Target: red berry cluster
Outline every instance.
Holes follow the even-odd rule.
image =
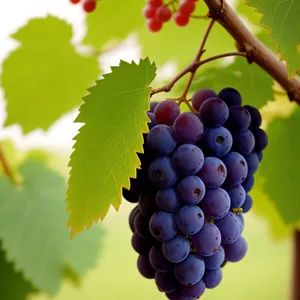
[[[93,12],[96,8],[96,6],[97,0],[84,0],[83,3],[83,8],[86,13],[89,13]],[[70,0],[70,2],[74,4],[77,4],[82,1],[80,0]]]
[[[147,0],[147,3],[143,10],[143,14],[147,21],[147,26],[150,31],[154,32],[158,32],[162,27],[164,23],[169,21],[173,17],[175,23],[179,26],[186,26],[189,22],[191,15],[195,9],[195,3],[199,0],[182,0],[178,1],[176,0],[172,1],[165,5],[162,0]],[[178,8],[172,10],[169,6],[173,8]]]

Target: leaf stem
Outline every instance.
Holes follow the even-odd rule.
[[[0,143],[0,162],[3,168],[4,172],[7,177],[9,177],[10,181],[15,185],[19,184],[19,183],[13,171],[13,170],[9,164],[9,163],[6,158],[4,152],[2,143]]]

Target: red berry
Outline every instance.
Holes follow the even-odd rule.
[[[152,18],[147,21],[147,26],[150,31],[154,32],[158,32],[162,27],[162,22],[156,18]]]
[[[163,4],[163,0],[148,0],[148,4],[153,7],[159,7]]]
[[[178,11],[183,15],[190,15],[195,9],[195,4],[194,2],[186,1],[182,1],[179,5]]]
[[[189,22],[189,17],[188,15],[184,15],[180,13],[179,14],[178,12],[174,14],[174,20],[177,25],[182,27],[187,25]]]
[[[143,11],[143,15],[146,19],[150,19],[155,17],[155,14],[157,10],[157,8],[149,5],[148,5],[144,7]]]
[[[83,5],[83,8],[85,12],[89,13],[93,12],[96,8],[96,1],[94,0],[86,0]]]
[[[172,12],[169,7],[165,6],[162,6],[158,8],[156,12],[156,19],[157,17],[160,21],[165,22],[169,21],[170,20],[172,16]]]
[[[81,0],[71,0],[69,1],[73,4],[78,4]]]

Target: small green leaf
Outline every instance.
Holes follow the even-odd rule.
[[[69,240],[70,231],[65,226],[68,216],[65,207],[64,199],[66,186],[65,180],[40,162],[27,160],[21,167],[20,172],[25,180],[23,186],[13,186],[7,177],[0,177],[0,236],[8,260],[14,263],[15,268],[23,273],[26,279],[30,280],[39,290],[52,294],[58,291],[66,264],[80,276],[97,261],[101,233],[100,228],[96,227],[82,235],[79,240]]]
[[[300,3],[296,0],[287,1],[283,0],[247,0],[245,4],[255,7],[257,12],[263,15],[259,24],[270,29],[270,38],[272,42],[277,44],[276,51],[282,54],[282,59],[287,61],[289,76],[293,76],[300,67],[300,31],[296,29],[300,29]]]
[[[149,59],[140,60],[140,64],[121,62],[119,67],[112,67],[112,73],[104,75],[104,79],[97,81],[97,85],[89,90],[91,94],[84,98],[84,103],[81,107],[76,122],[85,123],[76,137],[75,150],[71,156],[70,164],[72,168],[70,174],[67,202],[70,213],[69,224],[73,236],[84,229],[84,227],[90,228],[94,222],[104,218],[111,205],[118,210],[122,199],[121,193],[122,187],[129,188],[129,177],[136,177],[136,168],[140,168],[140,162],[135,152],[143,152],[143,140],[142,133],[148,132],[147,123],[149,119],[145,113],[149,108],[149,100],[150,90],[149,85],[154,79],[156,69],[155,65],[150,63]]]
[[[47,16],[49,17],[30,20],[27,25],[17,31],[12,37],[21,43],[17,49],[11,52],[7,59],[3,62],[3,72],[1,76],[2,85],[7,103],[7,118],[4,125],[7,126],[17,123],[22,126],[24,133],[27,133],[37,128],[48,129],[52,123],[56,121],[59,117],[80,105],[81,99],[86,93],[86,87],[90,85],[99,76],[99,69],[96,57],[89,57],[78,54],[71,42],[72,34],[72,27],[64,21],[52,16]]]

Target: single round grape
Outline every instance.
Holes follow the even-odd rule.
[[[160,292],[170,293],[175,291],[177,286],[177,281],[175,277],[173,272],[161,272],[157,271],[155,277],[155,282]]]
[[[215,156],[219,158],[227,154],[230,150],[232,146],[233,141],[231,133],[224,127],[220,126],[222,127],[214,128],[207,128],[204,132],[203,140],[200,141],[204,144],[207,151],[211,156]]]
[[[189,15],[185,15],[179,12],[175,12],[177,13],[174,13],[173,18],[177,26],[178,25],[180,27],[184,27],[184,26],[188,25],[188,24],[190,20]]]
[[[122,194],[125,200],[126,200],[131,203],[137,203],[139,200],[139,194],[137,194],[124,188],[122,188]]]
[[[83,8],[86,13],[89,13],[93,12],[96,8],[96,4],[97,6],[96,0],[85,0],[83,4]]]
[[[251,152],[248,156],[245,157],[246,163],[247,161],[248,169],[248,175],[251,174],[251,175],[255,173],[258,169],[259,165],[259,159],[256,153],[255,152]]]
[[[176,118],[180,115],[180,110],[179,105],[174,101],[170,100],[166,100],[161,102],[155,107],[154,111],[154,115],[156,120],[159,124],[163,124],[171,126],[174,122]]]
[[[158,209],[164,211],[172,213],[174,213],[180,208],[181,204],[181,203],[178,198],[174,189],[172,188],[169,189],[159,190],[156,195],[156,204]]]
[[[152,19],[156,16],[155,15],[157,8],[150,5],[146,5],[143,9],[142,11],[142,15],[147,19]]]
[[[246,241],[245,240],[241,235],[234,243],[228,245],[224,245],[225,257],[227,261],[233,262],[237,262],[243,259],[245,256],[248,250],[248,246]]]
[[[229,108],[233,106],[241,105],[242,103],[242,98],[240,94],[236,89],[229,87],[223,89],[219,92],[218,97],[224,101],[227,105]]]
[[[165,5],[161,6],[157,9],[156,14],[156,19],[157,17],[160,21],[165,22],[169,21],[170,20],[172,16],[172,12],[170,8],[167,6],[163,6]]]
[[[182,262],[178,264],[174,267],[174,274],[178,281],[184,285],[188,286],[192,286],[198,283],[202,278],[204,274],[205,270],[205,265],[203,259],[198,254],[194,253],[190,253],[186,259]]]
[[[229,111],[228,107],[225,102],[218,98],[210,98],[205,101],[201,106],[199,111],[200,115],[200,118],[205,127],[209,127],[210,128],[222,126],[227,120],[229,115]]]
[[[173,165],[175,169],[180,175],[187,176],[193,175],[197,173],[202,167],[204,162],[204,155],[201,149],[198,147],[192,144],[184,144],[179,147],[175,152],[172,159],[173,161]]]
[[[223,269],[219,268],[218,269],[210,271],[206,271],[203,277],[203,280],[205,284],[206,288],[211,289],[215,288],[216,287],[221,283],[222,279],[222,270]]]
[[[167,156],[172,153],[175,149],[177,145],[177,140],[176,142],[175,136],[172,129],[168,126],[163,124],[159,124],[152,128],[148,134],[147,139],[147,146],[150,151],[151,154],[157,157],[160,156]]]
[[[249,127],[250,130],[255,130],[259,128],[262,122],[262,117],[259,111],[259,110],[254,107],[250,105],[245,105],[244,108],[246,108],[250,114],[251,116],[251,123]]]
[[[179,5],[178,10],[182,15],[187,15],[189,16],[195,9],[195,3],[194,3],[191,1],[181,1]]]
[[[192,104],[193,108],[198,112],[201,106],[204,101],[210,98],[216,98],[217,96],[216,92],[211,89],[205,88],[203,88],[198,90],[193,94],[192,99]]]
[[[237,152],[244,156],[246,156],[250,154],[254,148],[255,144],[255,140],[254,136],[250,130],[247,130],[233,134],[233,143],[232,150]]]
[[[261,162],[263,158],[263,152],[261,151],[259,152],[255,152],[259,160],[259,162]]]
[[[230,210],[231,202],[230,197],[226,191],[222,188],[217,188],[215,189],[211,189],[207,190],[205,195],[203,199],[200,204],[200,206],[202,209],[206,217],[214,220],[223,218],[229,211]]]
[[[132,237],[131,242],[133,249],[139,254],[143,255],[148,254],[149,250],[150,250],[151,246],[150,242],[146,239],[142,237],[136,232],[135,232]]]
[[[170,158],[166,157],[159,157],[151,163],[148,169],[148,176],[152,184],[157,188],[166,189],[171,187],[177,182],[178,178],[178,176],[172,166],[172,161]]]
[[[190,251],[190,243],[188,239],[182,236],[176,235],[173,239],[163,242],[162,246],[162,250],[164,255],[170,262],[175,263],[179,263],[183,261],[188,255]]]
[[[149,219],[155,213],[157,209],[155,199],[154,197],[146,194],[142,194],[139,199],[139,204],[140,210],[143,215],[144,216]]]
[[[81,0],[71,0],[69,1],[73,4],[78,4]]]
[[[203,257],[204,263],[205,261],[205,266],[206,270],[215,270],[221,267],[222,264],[225,258],[225,254],[224,250],[222,246],[220,246],[217,252],[211,256],[205,257]]]
[[[173,130],[175,134],[176,139],[181,142],[187,144],[191,144],[196,143],[200,139],[203,134],[204,127],[197,115],[191,112],[185,112],[181,114],[176,118],[176,119],[173,126]]]
[[[204,162],[203,166],[197,174],[202,180],[204,183],[206,188],[216,188],[222,185],[224,182],[226,178],[227,174],[227,169],[224,163],[219,159],[215,157],[206,157],[204,161]]]
[[[188,235],[193,235],[200,231],[204,224],[204,221],[205,217],[203,212],[198,206],[194,205],[183,205],[177,213],[175,219],[177,225],[181,232]]]
[[[149,261],[148,255],[139,255],[137,262],[137,266],[139,271],[142,276],[148,279],[154,279],[156,271],[155,270],[151,265]]]
[[[153,214],[149,222],[149,228],[151,233],[153,237],[159,241],[166,241],[172,238],[176,235],[177,231],[175,220],[175,216],[172,214],[165,212],[161,211],[157,211],[157,212]]]
[[[157,271],[164,272],[168,272],[173,270],[173,267],[171,262],[167,260],[164,254],[163,253],[160,245],[155,245],[157,246],[152,246],[152,247],[149,253],[149,260],[153,268]]]
[[[135,232],[134,222],[135,218],[140,211],[140,209],[138,205],[137,205],[131,212],[129,216],[129,222],[130,228],[133,233]]]
[[[178,181],[176,188],[176,191],[177,195],[182,202],[189,204],[198,204],[203,198],[205,194],[206,190],[205,186],[203,182],[199,177],[195,176],[188,176]]]
[[[249,128],[249,127],[251,123],[251,116],[247,109],[241,106],[232,106],[229,110],[229,116],[227,121],[225,125],[230,131],[236,132],[243,131]]]
[[[237,213],[237,216],[241,224],[241,229],[242,227],[241,235],[243,233],[244,229],[244,218],[243,213],[239,213],[238,215]]]
[[[134,227],[136,232],[141,236],[147,239],[151,237],[151,234],[149,228],[149,219],[145,218],[141,213],[140,211],[139,211],[136,216],[134,220]]]
[[[245,200],[246,196],[246,193],[242,185],[235,185],[237,186],[226,187],[225,189],[227,192],[231,200],[231,209],[236,208],[240,208],[243,204]]]
[[[158,125],[158,124],[155,119],[154,114],[150,112],[147,112],[147,116],[149,117],[150,121],[148,124],[148,126],[149,130],[150,130],[157,125]]]
[[[195,300],[195,298],[193,297],[184,296],[180,291],[176,290],[175,292],[171,293],[166,293],[167,298],[170,300]]]
[[[152,18],[147,20],[147,25],[148,29],[152,32],[156,32],[160,31],[163,25],[163,24],[159,19],[155,18]]]
[[[236,241],[240,235],[242,229],[240,221],[239,221],[237,216],[231,212],[229,212],[226,216],[221,219],[215,220],[215,224],[218,228],[221,234],[222,240],[222,244],[230,244]]]
[[[265,131],[260,128],[254,131],[253,130],[253,134],[255,139],[255,144],[254,151],[256,152],[260,152],[264,150],[267,147],[268,143],[268,137]]]
[[[246,193],[250,192],[251,191],[254,184],[254,182],[255,180],[253,175],[249,174],[243,182],[242,185],[243,186]]]
[[[205,284],[203,280],[200,280],[199,282],[192,286],[181,285],[180,288],[181,293],[186,296],[189,297],[190,297],[193,299],[198,298],[204,294],[205,290]]]
[[[225,183],[229,186],[235,186],[240,184],[244,181],[246,177],[248,172],[248,168],[247,163],[244,157],[240,154],[236,152],[229,152],[227,155],[222,158],[224,164],[225,164],[227,171],[227,175]]]
[[[161,6],[162,6],[163,2],[163,0],[148,0],[148,5],[152,6],[153,7],[157,7],[157,8]]]
[[[241,208],[243,209],[243,213],[246,213],[250,211],[253,205],[253,201],[252,197],[248,194],[247,193],[245,201]]]
[[[156,101],[152,101],[154,102],[150,102],[150,112],[154,113],[154,111],[155,107],[160,103]]]
[[[192,236],[192,242],[198,254],[205,257],[210,256],[216,253],[218,250],[221,244],[221,234],[218,228],[214,224],[206,222],[198,233]]]

